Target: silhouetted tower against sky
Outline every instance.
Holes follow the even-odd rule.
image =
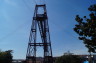
[[[36,5],[35,8],[34,15],[31,28],[29,40],[27,51],[27,53],[26,57],[27,63],[36,63],[36,51],[38,50],[36,50],[38,46],[42,46],[43,48],[44,53],[43,51],[44,55],[44,58],[43,63],[53,63],[52,52],[51,44],[50,37],[49,28],[48,24],[48,20],[46,8],[46,4],[41,4],[43,5]],[[37,27],[39,30],[41,38],[41,42],[37,42],[36,39],[37,35],[36,37],[37,33]]]

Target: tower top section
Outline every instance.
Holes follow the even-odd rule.
[[[47,18],[46,5],[44,4],[42,5],[36,5],[35,9],[36,11],[35,12],[35,16],[34,14],[33,20],[41,21],[45,21]]]

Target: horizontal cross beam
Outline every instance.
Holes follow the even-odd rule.
[[[30,46],[49,46],[49,43],[29,43]]]

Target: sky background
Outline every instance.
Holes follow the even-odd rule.
[[[87,8],[91,5],[94,4],[96,4],[96,0],[46,0],[47,8],[48,17],[49,25],[51,40],[52,44],[53,56],[60,56],[64,54],[65,52],[69,51],[76,54],[87,54],[87,49],[82,42],[83,41],[78,40],[78,36],[73,30],[75,23],[76,25],[75,16],[78,14],[82,17],[86,15],[87,17],[89,13],[90,13]],[[0,49],[3,51],[9,50],[13,50],[13,58],[16,59],[24,59],[26,58],[26,54],[29,38],[29,37],[31,26],[32,19],[34,11],[35,6],[36,2],[38,5],[43,0],[39,1],[41,0],[0,0]],[[41,57],[41,53],[40,51],[37,53],[39,57],[40,55]],[[40,38],[41,37],[38,37],[38,41]]]

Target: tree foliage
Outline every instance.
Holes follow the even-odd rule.
[[[12,51],[13,50],[10,50],[6,51],[0,51],[0,63],[12,63],[12,53],[11,55]]]
[[[55,63],[82,63],[82,61],[80,57],[75,55],[64,55],[60,57],[55,60]]]
[[[87,9],[90,11],[89,17],[88,19],[85,15],[83,18],[79,17],[79,15],[77,15],[75,19],[77,22],[77,23],[74,28],[74,30],[78,35],[79,33],[79,37],[77,37],[81,40],[83,40],[83,42],[88,49],[88,52],[92,52],[95,53],[96,51],[96,4],[92,5]]]

